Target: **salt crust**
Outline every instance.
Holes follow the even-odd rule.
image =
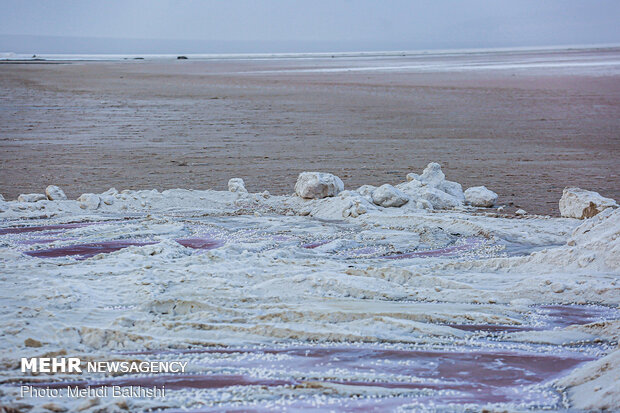
[[[80,238],[150,236],[160,241],[152,245],[131,247],[85,260],[43,260],[22,255],[9,240],[0,246],[0,283],[7,307],[20,308],[20,313],[2,326],[3,346],[15,350],[0,360],[9,376],[17,373],[9,368],[16,357],[63,351],[73,354],[190,345],[232,345],[240,343],[267,343],[277,340],[416,342],[428,344],[467,339],[470,333],[437,324],[479,323],[512,324],[533,304],[594,302],[618,307],[620,264],[620,209],[607,208],[587,220],[530,216],[526,220],[473,215],[465,209],[457,186],[448,184],[440,169],[433,165],[394,188],[410,197],[401,207],[376,205],[373,196],[377,188],[368,186],[319,199],[251,193],[243,195],[228,191],[166,190],[118,191],[113,188],[101,194],[84,194],[77,201],[23,196],[17,201],[0,201],[0,218],[24,225],[106,220],[116,217],[138,217],[137,222],[108,224],[70,229],[66,235]],[[289,245],[274,249],[261,249],[263,245],[239,240],[198,256],[173,240],[187,234],[187,224],[177,217],[228,217],[269,232],[294,229],[330,238],[340,226],[356,240],[382,240],[408,248],[441,248],[457,237],[481,237],[497,245],[529,247],[527,255],[504,256],[496,252],[454,260],[440,258],[348,261],[331,258],[346,246],[349,238],[338,238],[313,251]],[[618,350],[605,358],[589,363],[557,382],[566,389],[573,407],[589,410],[618,406]],[[618,338],[618,323],[603,329],[573,329],[512,333],[515,342],[563,345]],[[212,320],[213,314],[247,320],[244,324]],[[34,349],[24,345],[28,338],[36,338],[43,347]],[[120,313],[100,309],[134,303]],[[171,328],[184,334],[169,334]]]

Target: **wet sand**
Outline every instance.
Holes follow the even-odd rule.
[[[558,214],[557,203],[565,186],[572,185],[598,191],[609,197],[620,199],[620,173],[617,168],[620,145],[620,63],[620,49],[527,52],[358,58],[263,60],[82,62],[66,64],[0,64],[0,193],[12,200],[21,193],[42,192],[47,184],[60,185],[71,198],[86,192],[101,192],[113,186],[122,189],[174,188],[225,189],[228,178],[243,177],[250,192],[266,190],[276,194],[292,193],[297,174],[308,169],[339,174],[348,189],[364,184],[399,183],[409,171],[419,173],[431,160],[441,163],[448,178],[468,186],[485,185],[499,193],[500,203],[523,208],[531,213]]]

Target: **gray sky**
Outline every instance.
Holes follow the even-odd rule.
[[[0,0],[0,51],[52,53],[172,53],[336,51],[538,46],[613,43],[620,43],[620,0],[374,0],[269,0],[261,1],[239,0],[46,0]]]

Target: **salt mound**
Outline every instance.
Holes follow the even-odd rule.
[[[373,190],[371,196],[373,202],[377,205],[384,207],[399,207],[405,204],[409,201],[409,197],[406,194],[389,184],[385,184]]]
[[[116,188],[112,187],[111,188],[101,194],[101,195],[106,196],[115,196],[119,194],[119,192]]]
[[[356,192],[357,192],[361,195],[366,199],[371,202],[373,201],[372,198],[372,192],[378,187],[371,185],[363,185],[359,188],[358,188]]]
[[[492,207],[496,202],[499,196],[494,192],[488,189],[484,186],[478,186],[469,188],[464,192],[465,199],[468,204],[477,207]]]
[[[558,380],[557,385],[564,388],[568,388],[568,394],[571,401],[571,407],[586,411],[612,411],[616,409],[620,406],[620,373],[620,350],[616,350],[607,356],[593,362],[589,363],[582,367],[577,369],[567,376]]]
[[[620,210],[616,209],[615,210],[607,209],[592,219],[585,222],[575,229],[567,244],[570,246],[577,246],[592,251],[596,254],[592,257],[592,261],[597,258],[605,263],[607,267],[617,270],[620,269]]]
[[[48,198],[43,194],[33,193],[31,194],[20,194],[18,198],[19,203],[20,202],[24,202],[29,203],[45,200]]]
[[[428,201],[435,209],[449,209],[461,206],[463,202],[451,195],[443,191],[438,188],[429,187],[425,187],[421,193],[421,198]]]
[[[86,193],[81,195],[78,199],[79,204],[80,208],[85,209],[89,209],[93,210],[98,209],[101,203],[101,199],[100,196],[92,193]]]
[[[604,271],[620,271],[620,209],[607,209],[596,216],[586,221],[575,229],[565,246],[537,252],[526,258],[531,264],[546,264],[565,269],[572,267],[580,268],[597,269]]]
[[[311,205],[307,211],[307,215],[323,219],[334,219],[336,220],[349,217],[355,218],[368,212],[379,209],[365,198],[356,192],[350,191],[343,191],[337,196],[314,201],[315,203]]]
[[[436,188],[452,196],[458,200],[461,205],[465,201],[465,197],[462,188],[461,184],[451,181],[445,180]]]
[[[462,203],[465,200],[462,187],[459,183],[446,180],[445,175],[441,169],[441,167],[438,163],[432,162],[427,165],[427,166],[421,175],[411,173],[407,175],[407,181],[418,181],[424,186],[426,186],[438,189],[454,197]]]
[[[563,190],[563,195],[559,202],[559,207],[561,216],[565,217],[582,219],[591,218],[607,208],[617,208],[618,204],[613,199],[602,197],[599,193],[585,190],[575,187],[568,187]]]
[[[422,175],[418,176],[418,180],[427,185],[431,186],[436,187],[442,183],[445,179],[445,175],[441,169],[441,165],[435,162],[430,162],[427,166],[423,171]]]
[[[58,186],[50,185],[46,188],[45,192],[47,199],[52,200],[67,200],[67,197],[64,192]]]
[[[453,196],[437,188],[422,185],[419,181],[416,180],[397,185],[397,188],[403,192],[413,200],[418,208],[431,209],[449,209],[462,206],[462,202]]]
[[[230,192],[247,193],[248,193],[243,180],[242,178],[231,178],[228,182],[228,189]]]
[[[417,202],[424,201],[422,204],[431,204],[433,209],[450,209],[464,205],[465,198],[462,187],[459,183],[446,180],[440,165],[434,162],[428,164],[421,175],[411,173],[407,175],[408,182],[397,185],[397,188],[405,193],[413,200]]]
[[[344,185],[340,178],[334,175],[328,173],[314,172],[301,172],[295,186],[295,191],[298,196],[309,199],[317,199],[334,196],[344,190]]]

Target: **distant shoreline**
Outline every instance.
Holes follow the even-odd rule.
[[[110,54],[106,53],[96,54],[86,53],[72,54],[44,53],[40,54],[24,53],[0,52],[0,63],[32,63],[55,62],[122,61],[149,60],[163,61],[168,60],[178,60],[179,56],[187,57],[187,60],[260,60],[305,59],[356,58],[401,57],[426,56],[449,56],[487,54],[499,55],[504,54],[530,52],[539,52],[543,53],[592,50],[597,51],[607,50],[612,51],[620,50],[620,44],[604,44],[599,45],[546,46],[532,47],[490,48],[418,50],[370,51],[340,52],[304,52],[270,53],[183,53],[173,54],[169,53],[157,54],[148,53],[144,54],[139,53],[129,54]]]

